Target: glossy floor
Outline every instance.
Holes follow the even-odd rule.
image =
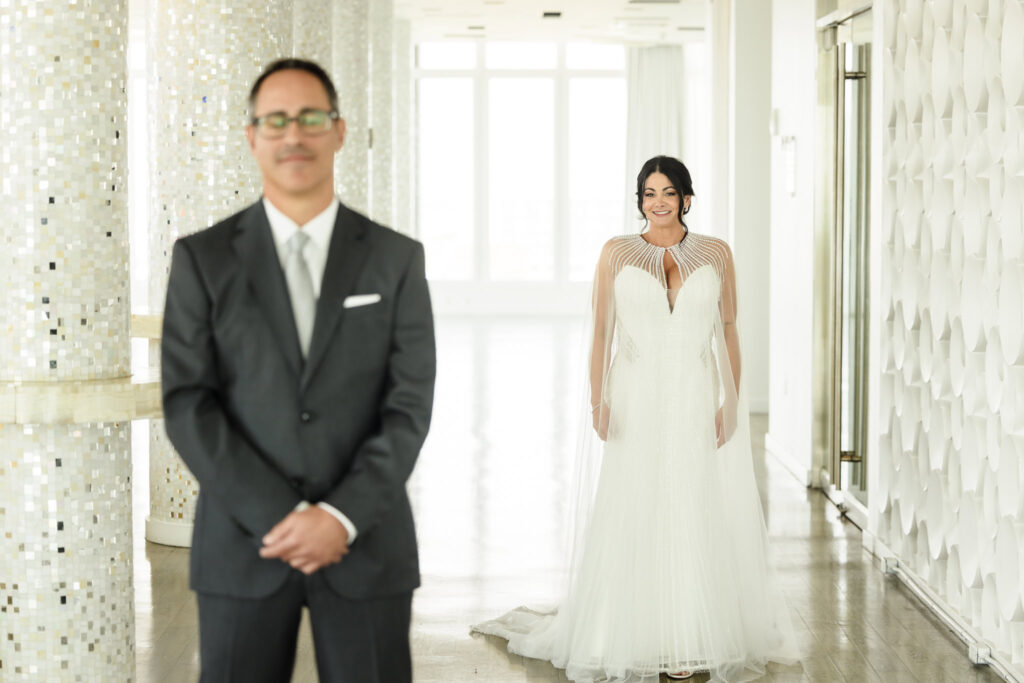
[[[578,323],[545,319],[476,319],[442,319],[438,325],[439,374],[434,424],[409,488],[416,511],[424,585],[415,593],[412,635],[415,678],[419,683],[558,681],[566,679],[548,664],[509,655],[500,639],[469,635],[468,625],[524,603],[549,603],[556,598],[562,555],[563,505],[571,469],[582,383],[576,375],[583,349]],[[998,681],[989,670],[970,666],[964,645],[937,621],[898,583],[882,574],[861,545],[861,535],[820,493],[807,489],[762,450],[766,418],[756,415],[752,424],[757,475],[773,549],[773,560],[791,608],[805,658],[800,666],[772,668],[765,681],[933,682]],[[135,558],[138,680],[144,683],[195,681],[198,675],[195,601],[187,586],[188,551],[145,543],[142,531],[147,504],[144,495],[136,495]],[[294,682],[316,681],[311,640],[304,624]]]

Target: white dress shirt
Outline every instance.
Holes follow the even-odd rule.
[[[264,197],[263,203],[271,229],[278,257],[282,267],[287,253],[287,243],[300,228],[309,237],[302,251],[302,255],[306,261],[311,276],[314,295],[319,297],[330,243],[340,202],[335,197],[325,210],[301,226],[286,216]],[[328,512],[345,527],[349,534],[348,543],[351,544],[357,536],[357,529],[348,517],[328,503],[320,502],[316,505]],[[294,509],[301,512],[311,504],[307,501],[303,501]]]

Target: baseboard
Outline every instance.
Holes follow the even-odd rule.
[[[176,547],[189,548],[191,544],[193,524],[189,523],[171,522],[155,520],[147,516],[145,534],[146,539],[151,542]]]
[[[884,547],[874,534],[865,527],[861,529],[862,537],[862,547],[873,556],[880,557],[880,547]]]
[[[799,481],[805,486],[810,487],[814,485],[812,478],[812,470],[808,468],[797,460],[793,455],[768,433],[766,433],[764,446],[767,452],[771,454]]]
[[[848,519],[861,530],[863,534],[868,525],[868,509],[858,500],[852,496],[844,493],[844,504],[845,508],[844,513],[847,519]]]
[[[985,665],[993,673],[1004,680],[1013,683],[1024,681],[1024,669],[1014,662],[1009,654],[997,649],[995,644],[985,639],[970,623],[967,618],[954,609],[905,563],[898,558],[886,544],[876,537],[872,537],[871,542],[873,554],[879,558],[882,571],[900,581],[921,603],[923,607],[929,611],[955,635],[961,639],[968,648],[967,658],[974,666]]]

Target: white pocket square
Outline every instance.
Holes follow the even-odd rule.
[[[351,295],[346,297],[343,302],[343,307],[347,309],[357,307],[364,306],[376,303],[381,300],[381,295],[378,293],[373,293],[371,294],[367,294]]]

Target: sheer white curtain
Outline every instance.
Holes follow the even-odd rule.
[[[660,154],[673,156],[684,160],[685,121],[684,54],[682,46],[629,47],[627,57],[627,88],[628,94],[626,164],[626,185],[628,194],[627,221],[627,232],[635,232],[639,221],[634,194],[636,174],[647,159]]]
[[[635,232],[643,224],[637,211],[634,193],[636,175],[644,162],[655,155],[664,154],[681,159],[690,171],[698,198],[687,218],[687,224],[697,232],[704,232],[702,205],[708,203],[711,178],[707,172],[707,132],[707,103],[705,93],[707,82],[704,43],[689,43],[685,45],[642,47],[629,47],[627,57],[627,80],[628,102],[626,154],[626,187],[627,195],[626,232]]]

